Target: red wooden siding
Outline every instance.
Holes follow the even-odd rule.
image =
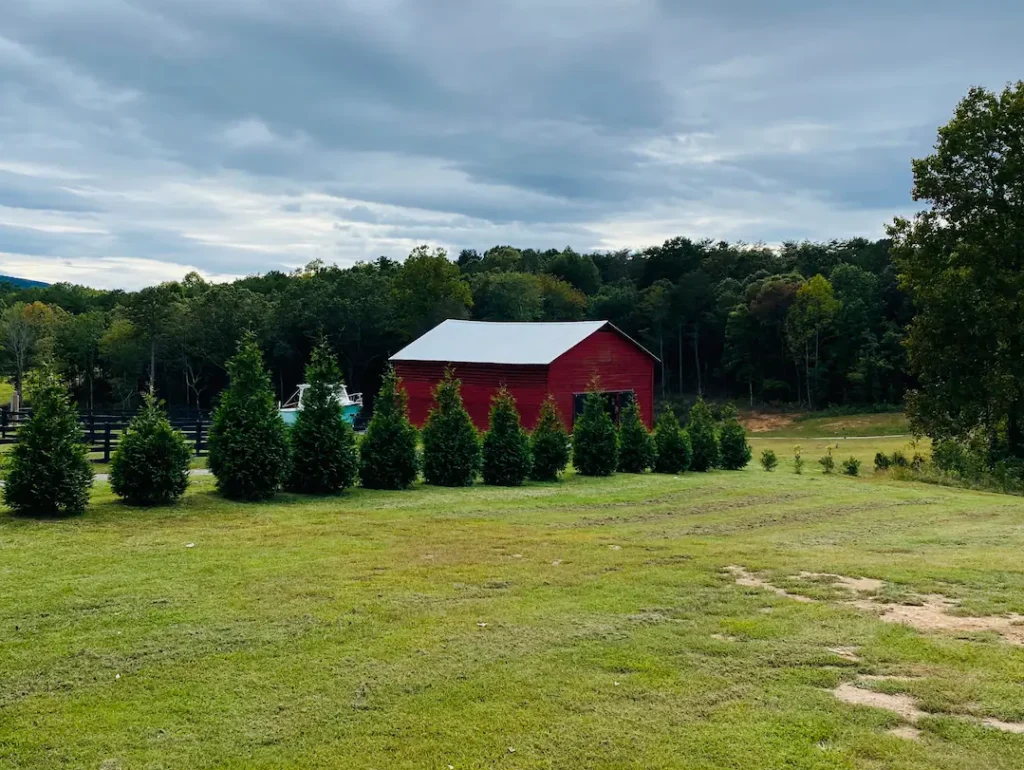
[[[606,328],[593,334],[555,360],[549,367],[548,385],[567,424],[571,423],[573,412],[573,394],[586,391],[591,380],[595,374],[599,377],[601,390],[608,391],[634,390],[644,421],[649,428],[653,426],[654,359],[634,343],[614,330]]]
[[[539,365],[507,365],[451,363],[455,376],[462,381],[462,397],[468,413],[479,430],[488,429],[491,398],[501,385],[505,384],[516,399],[523,425],[531,430],[537,419],[540,407],[547,393],[547,367]],[[413,424],[422,427],[433,404],[433,390],[442,378],[446,364],[434,362],[397,361],[394,367],[409,395],[409,415]]]

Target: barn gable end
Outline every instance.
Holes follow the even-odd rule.
[[[462,382],[462,398],[473,421],[479,430],[487,430],[491,397],[504,384],[515,398],[525,427],[533,429],[542,403],[549,392],[554,396],[567,426],[571,428],[574,412],[574,394],[584,392],[596,373],[604,391],[631,391],[642,408],[645,422],[652,424],[655,357],[608,322],[540,323],[495,323],[446,321],[390,358],[409,396],[409,417],[414,424],[423,426],[433,405],[433,391],[448,365]]]
[[[565,418],[570,421],[574,411],[573,395],[586,392],[593,378],[598,377],[601,391],[633,391],[641,409],[644,421],[650,429],[653,424],[654,367],[655,359],[651,354],[610,325],[590,336],[552,362],[548,375],[549,390],[556,395],[556,401]]]

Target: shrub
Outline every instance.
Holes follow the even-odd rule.
[[[760,459],[760,463],[763,469],[767,472],[772,472],[778,466],[778,459],[776,454],[772,449],[767,449],[762,452]]]
[[[861,461],[853,456],[843,462],[843,474],[850,476],[858,476],[860,471]]]
[[[805,462],[802,458],[802,453],[800,445],[794,447],[794,459],[793,463],[794,467],[794,472],[798,475],[802,474]]]
[[[76,412],[64,385],[53,371],[47,370],[31,378],[29,385],[29,398],[32,408],[32,416],[18,431],[18,441],[9,454],[6,464],[7,473],[3,493],[4,502],[17,514],[40,515],[76,515],[85,512],[89,498],[89,490],[93,482],[93,472]]]
[[[389,366],[384,373],[380,390],[374,402],[373,414],[359,448],[359,473],[361,485],[366,488],[395,490],[408,488],[416,479],[419,468],[419,460],[417,456],[417,431],[409,421],[407,411],[407,395],[393,368]]]
[[[835,462],[832,453],[832,448],[828,446],[826,455],[819,459],[819,463],[822,467],[825,474],[832,474],[835,468]]]
[[[933,442],[932,459],[936,468],[943,472],[962,476],[967,474],[968,464],[965,449],[961,443],[953,440],[942,440]]]
[[[209,437],[209,466],[220,492],[230,499],[257,501],[271,497],[288,477],[290,469],[287,430],[280,415],[260,351],[253,337],[249,335],[242,342],[238,352],[228,363],[229,383],[214,414]]]
[[[149,506],[167,504],[182,496],[189,485],[189,473],[192,450],[182,433],[172,427],[162,406],[151,394],[146,394],[143,406],[127,427],[111,459],[110,484],[112,491],[132,505]]]
[[[719,442],[713,417],[709,408],[701,397],[691,409],[689,426],[687,430],[691,441],[692,453],[690,466],[692,470],[700,472],[708,471],[718,465],[720,452]]]
[[[529,438],[521,426],[519,413],[514,398],[503,385],[493,398],[490,413],[489,430],[483,439],[483,479],[486,484],[500,486],[520,486],[529,474],[531,463]]]
[[[876,471],[887,471],[892,464],[890,458],[885,454],[881,452],[877,452],[874,458],[874,467]]]
[[[654,440],[642,421],[640,407],[634,402],[626,407],[620,414],[620,424],[618,434],[618,470],[627,473],[643,473],[653,465],[655,458],[655,445]]]
[[[606,409],[604,396],[592,390],[586,394],[582,413],[576,421],[572,434],[573,464],[579,474],[589,476],[607,476],[612,474],[617,467],[618,455],[617,437],[614,424]]]
[[[690,467],[692,452],[689,436],[686,431],[681,430],[674,411],[670,408],[666,408],[658,419],[655,429],[654,436],[656,451],[654,470],[659,473],[670,473],[675,474],[684,472]]]
[[[444,377],[434,390],[435,405],[430,412],[422,433],[424,452],[424,478],[428,484],[450,487],[472,486],[480,470],[481,464],[481,449],[479,435],[464,407],[460,392],[461,384],[451,369],[446,369]]]
[[[542,405],[538,420],[530,439],[532,462],[531,478],[538,481],[556,481],[569,463],[569,438],[563,424],[553,397],[549,394]]]
[[[287,487],[294,492],[318,495],[334,493],[354,485],[358,467],[358,456],[354,431],[343,415],[343,408],[336,395],[342,380],[340,368],[326,343],[321,341],[314,349],[305,373],[308,388],[303,395],[302,408],[298,413],[291,435],[292,459],[292,470]]]
[[[752,457],[752,451],[746,439],[745,430],[737,420],[731,418],[725,422],[721,430],[719,442],[720,446],[720,466],[728,470],[741,470],[749,463]]]
[[[899,468],[905,468],[909,467],[909,463],[904,453],[899,450],[895,450],[891,456],[891,466]]]
[[[910,461],[910,466],[913,471],[917,472],[923,469],[927,462],[925,457],[919,453],[915,453]]]

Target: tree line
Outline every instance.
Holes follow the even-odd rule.
[[[99,290],[65,284],[21,289],[0,285],[0,345],[3,365],[20,393],[26,371],[48,360],[71,382],[80,405],[134,407],[150,389],[175,408],[210,407],[228,382],[227,363],[245,334],[253,333],[268,364],[277,398],[285,399],[299,382],[316,339],[326,339],[351,391],[375,392],[389,356],[445,318],[493,321],[547,321],[608,320],[652,350],[662,361],[657,384],[661,395],[690,393],[807,405],[899,403],[909,382],[902,340],[913,311],[899,283],[888,240],[785,243],[779,247],[673,238],[661,245],[637,251],[578,253],[571,249],[542,251],[500,245],[483,252],[464,250],[453,260],[442,250],[418,246],[402,263],[386,257],[344,268],[317,261],[291,273],[275,271],[220,284],[206,282],[197,274],[135,292]]]

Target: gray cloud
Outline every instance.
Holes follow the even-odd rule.
[[[463,0],[296,0],[287,4],[250,0],[14,0],[6,5],[0,35],[0,270],[52,280],[84,278],[98,285],[137,286],[197,268],[214,277],[296,266],[316,257],[346,263],[383,254],[400,257],[418,242],[481,248],[500,242],[579,249],[646,245],[674,235],[769,241],[879,234],[888,218],[911,210],[909,159],[925,153],[959,97],[974,83],[996,88],[1024,73],[1024,52],[1016,41],[1024,10],[993,0],[967,10],[959,2],[825,3],[807,0],[676,3],[656,0],[521,0],[511,4]]]

